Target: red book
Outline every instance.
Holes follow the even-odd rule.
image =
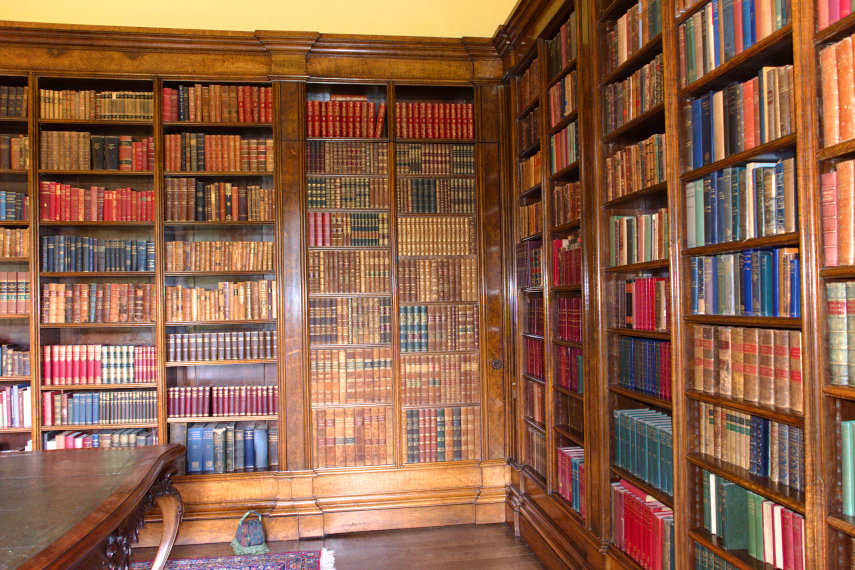
[[[824,266],[838,266],[838,207],[837,184],[837,175],[835,171],[821,174],[821,209],[824,261]]]
[[[838,214],[837,219],[838,243],[838,264],[849,265],[855,263],[855,220],[853,220],[855,204],[855,162],[848,160],[837,164],[837,204]]]
[[[852,39],[848,36],[835,45],[836,54],[839,114],[840,132],[840,140],[844,141],[855,137],[855,72],[853,68]]]

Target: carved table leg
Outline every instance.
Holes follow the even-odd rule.
[[[152,570],[161,570],[166,567],[167,560],[177,535],[179,525],[184,513],[184,506],[178,492],[171,488],[167,493],[157,496],[155,500],[159,507],[163,515],[163,527],[161,541],[158,549],[157,554],[152,566]]]

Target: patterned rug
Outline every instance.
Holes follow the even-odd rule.
[[[167,564],[167,570],[309,570],[334,570],[334,556],[332,552],[325,549],[321,551],[307,551],[245,556],[230,556],[207,558],[183,559],[170,559]],[[131,570],[148,570],[152,567],[150,562],[138,562],[131,565]]]

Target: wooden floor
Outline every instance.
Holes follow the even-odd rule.
[[[275,542],[268,543],[272,552],[280,552],[326,548],[335,551],[336,570],[378,569],[404,569],[408,568],[449,570],[478,568],[501,569],[539,569],[543,567],[524,542],[513,535],[506,524],[486,525],[466,525],[419,529],[373,532],[331,536],[323,539]],[[227,544],[204,544],[173,547],[171,558],[191,558],[232,555],[231,547]],[[132,551],[132,561],[153,560],[156,548],[141,548]]]

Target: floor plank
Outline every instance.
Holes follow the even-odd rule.
[[[281,552],[327,548],[335,552],[337,570],[385,570],[415,568],[428,570],[485,569],[542,569],[543,567],[525,543],[513,535],[506,524],[485,525],[466,525],[346,534],[308,540],[271,542],[269,546],[272,552]],[[231,555],[232,551],[228,544],[179,545],[173,548],[171,558],[190,558]],[[140,548],[132,550],[132,561],[152,560],[156,548]]]

